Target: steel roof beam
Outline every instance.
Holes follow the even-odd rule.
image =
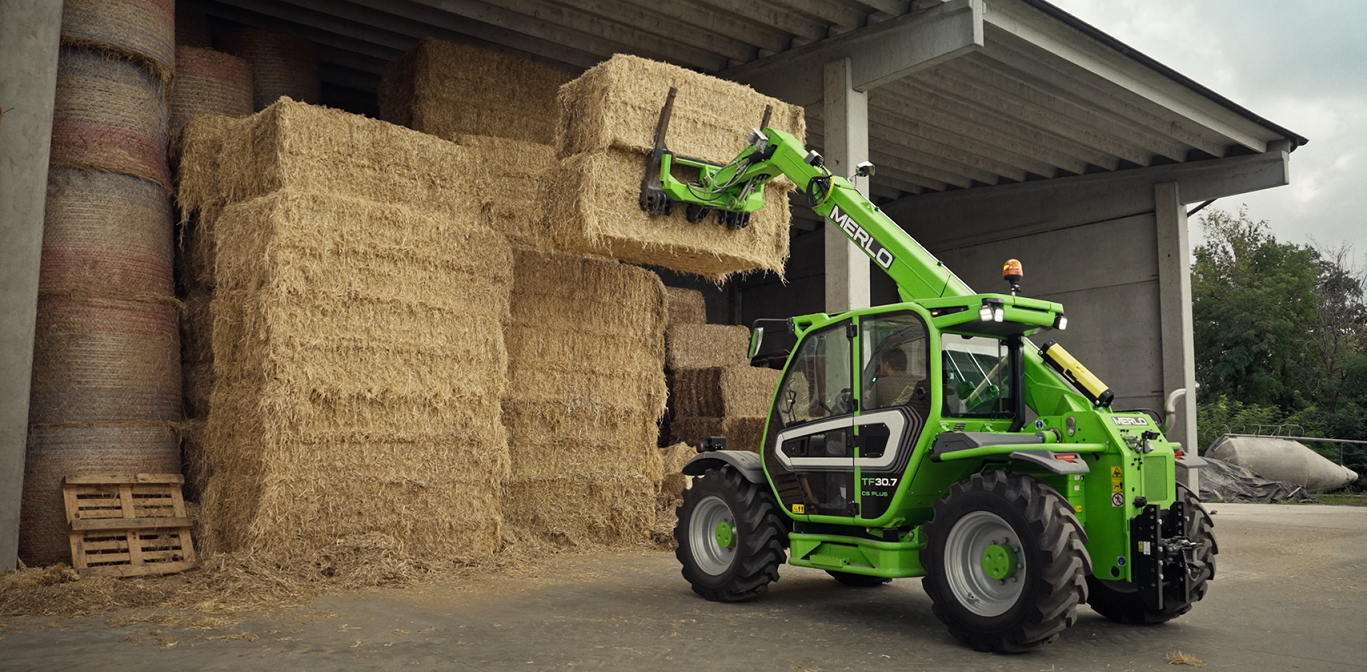
[[[951,0],[932,8],[872,25],[860,30],[831,38],[720,72],[719,76],[748,84],[760,91],[791,103],[806,106],[822,99],[822,74],[825,63],[844,58],[851,58],[854,89],[866,91],[983,47],[984,0]]]
[[[791,35],[776,27],[739,19],[730,13],[693,0],[674,0],[670,2],[650,3],[650,11],[688,25],[675,27],[671,34],[677,36],[681,34],[679,29],[691,26],[700,30],[718,34],[762,50],[777,52],[790,48]]]
[[[686,44],[663,38],[573,9],[535,0],[499,0],[499,6],[475,0],[416,0],[421,4],[539,38],[562,43],[606,58],[615,53],[631,53],[709,71],[718,71],[727,65],[726,57]]]
[[[1075,142],[1068,136],[1030,125],[962,100],[958,100],[924,88],[915,88],[903,80],[870,92],[871,104],[880,109],[897,110],[899,114],[921,119],[962,134],[981,133],[1057,153],[1072,160],[1111,170],[1118,168],[1119,159],[1115,156]]]
[[[680,20],[693,20],[703,12],[686,12],[668,2],[654,6],[648,10],[628,0],[574,0],[574,8],[596,16],[603,20],[627,25],[634,29],[673,41],[682,41],[727,58],[743,62],[755,59],[759,47],[709,29],[681,30]],[[666,7],[672,8],[672,12],[656,11]]]
[[[778,5],[840,28],[851,29],[861,27],[867,23],[867,17],[870,12],[857,8],[845,6],[829,0],[764,0],[770,4]]]
[[[205,2],[200,5],[208,15],[224,19],[242,25],[286,32],[309,40],[321,46],[331,47],[386,61],[392,60],[403,53],[404,49],[398,49],[321,29],[313,26],[219,2]]]
[[[1177,161],[1182,161],[1191,147],[1172,138],[1133,124],[1105,110],[1091,107],[1048,90],[1041,89],[990,64],[979,63],[977,58],[967,58],[915,75],[913,81],[972,99],[1010,114],[1018,114],[1042,125],[1056,124],[1063,129],[1075,128],[1075,138],[1092,142],[1099,146],[1111,145],[1117,147],[1116,155],[1126,157],[1120,148],[1129,144],[1145,152],[1144,161],[1133,161],[1139,165],[1148,165],[1155,154]],[[1094,134],[1088,133],[1089,129],[1096,129]]]
[[[392,16],[405,23],[393,24],[393,31],[421,37],[434,37],[457,43],[464,43],[517,57],[524,57],[552,68],[574,72],[580,71],[602,61],[599,55],[497,26],[476,21],[408,0],[350,0],[350,4],[360,6],[380,14]],[[411,25],[416,25],[403,30],[398,27]]]
[[[401,54],[418,41],[413,37],[394,33],[361,23],[349,20],[324,11],[317,11],[282,2],[267,0],[215,0],[220,4],[226,5],[352,39],[356,41],[380,46]]]
[[[1099,80],[1105,82],[1110,96],[1158,116],[1176,114],[1195,125],[1259,152],[1265,151],[1269,141],[1281,137],[1278,133],[1262,126],[1121,53],[1071,28],[1060,29],[1057,20],[1017,0],[992,0],[992,9],[986,20],[991,28],[1001,36],[991,36],[989,42],[998,43],[1016,53],[1022,52],[1016,46],[1030,45],[1036,53],[1047,55],[1043,62],[1045,74],[1078,82]]]
[[[829,26],[822,23],[786,10],[753,0],[694,0],[698,4],[725,11],[760,25],[775,28],[793,37],[813,41],[823,39],[828,36]],[[791,40],[779,50],[779,52],[791,46]]]

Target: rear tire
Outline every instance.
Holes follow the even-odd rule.
[[[827,573],[840,583],[846,586],[860,588],[868,588],[880,586],[891,582],[891,578],[872,576],[827,570]]]
[[[948,497],[935,503],[933,520],[924,526],[928,545],[919,552],[926,575],[921,584],[932,600],[934,614],[947,625],[951,634],[976,650],[1003,653],[1020,652],[1054,640],[1076,620],[1076,606],[1087,601],[1087,576],[1091,574],[1091,562],[1085,548],[1086,536],[1066,500],[1048,485],[1030,476],[989,471],[952,486]],[[992,578],[985,567],[984,554],[994,547],[1015,560],[1015,569],[1001,570],[1013,574],[1004,579]]]
[[[674,534],[677,544],[676,556],[682,565],[682,574],[696,593],[711,601],[736,602],[754,599],[767,591],[769,584],[779,579],[778,568],[786,559],[787,532],[773,496],[768,490],[748,481],[732,466],[711,468],[695,479],[692,487],[684,491],[683,504],[677,509],[678,521]]]
[[[1089,606],[1108,619],[1119,623],[1139,625],[1153,625],[1166,622],[1189,612],[1196,601],[1202,600],[1208,589],[1208,582],[1214,578],[1216,567],[1215,555],[1219,553],[1213,534],[1213,521],[1196,497],[1184,484],[1177,483],[1177,498],[1186,504],[1188,524],[1192,540],[1198,544],[1196,557],[1206,565],[1194,578],[1190,602],[1167,606],[1160,611],[1147,607],[1132,582],[1101,580],[1089,574],[1087,578],[1089,589]]]

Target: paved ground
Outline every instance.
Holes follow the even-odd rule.
[[[593,557],[591,566],[550,568],[537,577],[326,598],[315,604],[337,617],[246,622],[239,628],[258,637],[256,641],[209,641],[193,630],[161,634],[180,641],[173,647],[158,646],[147,626],[111,628],[105,618],[73,622],[70,628],[0,633],[0,669],[273,670],[283,669],[604,670],[811,671],[862,670],[1173,670],[1165,656],[1178,650],[1204,660],[1208,669],[1265,670],[1367,670],[1367,580],[1367,507],[1214,505],[1220,548],[1218,577],[1208,597],[1186,616],[1168,625],[1143,628],[1116,626],[1084,608],[1076,626],[1055,643],[1019,657],[978,654],[957,644],[934,617],[918,580],[904,580],[873,590],[848,589],[819,572],[788,567],[769,595],[751,604],[719,605],[697,598],[683,581],[671,554],[635,552]]]

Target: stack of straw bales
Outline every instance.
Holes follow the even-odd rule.
[[[729,449],[758,452],[772,396],[781,376],[781,371],[751,366],[747,357],[749,333],[745,327],[682,322],[673,324],[666,333],[667,359],[671,412],[669,427],[670,442],[694,445],[705,436],[727,436]]]
[[[509,389],[503,404],[511,455],[511,472],[503,492],[503,510],[513,535],[570,543],[616,543],[644,541],[653,525],[661,464],[655,438],[667,395],[662,373],[664,350],[662,335],[666,314],[663,284],[651,271],[605,259],[523,250],[514,253],[516,271],[512,299],[512,321],[507,333],[509,353]]]
[[[500,416],[507,361],[502,332],[508,317],[513,261],[501,237],[484,227],[464,185],[469,164],[459,146],[375,120],[282,100],[243,122],[203,117],[188,124],[180,142],[180,203],[190,214],[212,218],[214,385],[203,449],[209,477],[202,510],[207,549],[248,550],[289,558],[379,530],[392,536],[415,558],[464,558],[491,554],[501,537],[499,486],[508,471],[507,442]]]
[[[239,29],[214,33],[214,44],[219,50],[243,59],[251,66],[253,72],[254,110],[261,111],[282,97],[315,104],[321,101],[321,83],[317,50],[314,44],[306,39],[280,32],[255,29]]]
[[[175,79],[170,91],[169,107],[171,132],[176,132],[189,120],[202,115],[216,115],[232,117],[245,117],[253,113],[253,81],[251,68],[245,60],[209,49],[177,45]]]
[[[34,353],[30,421],[21,518],[20,556],[31,562],[65,559],[69,551],[60,483],[68,475],[180,471],[179,441],[174,429],[181,416],[177,301],[173,293],[170,176],[166,159],[168,131],[164,87],[174,63],[174,21],[171,3],[154,0],[72,0],[64,4],[61,51],[59,57]]]
[[[544,229],[540,183],[556,166],[557,90],[570,76],[531,63],[472,48],[428,39],[389,66],[380,90],[382,117],[460,144],[471,164],[469,187],[480,194],[488,223],[514,246],[514,282],[508,338],[510,383],[503,407],[511,454],[511,471],[502,491],[503,511],[510,541],[541,540],[565,544],[644,542],[653,527],[661,465],[655,442],[666,396],[663,372],[663,333],[666,308],[662,282],[652,273],[605,257],[555,251]]]
[[[560,162],[546,183],[546,231],[558,247],[720,279],[736,273],[762,269],[782,274],[788,254],[788,195],[794,187],[787,180],[775,179],[766,188],[766,206],[752,217],[748,228],[732,231],[717,225],[714,218],[703,224],[688,224],[680,207],[671,217],[650,217],[638,207],[639,186],[659,114],[671,87],[679,88],[666,141],[671,150],[683,155],[725,164],[745,148],[747,133],[761,122],[767,104],[774,107],[771,126],[805,137],[803,109],[759,94],[744,86],[634,56],[616,55],[560,89],[561,124],[556,135]]]

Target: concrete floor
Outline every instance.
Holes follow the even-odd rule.
[[[782,579],[758,602],[736,605],[711,604],[695,596],[680,576],[672,553],[632,552],[565,559],[568,566],[550,565],[535,576],[324,598],[313,605],[337,616],[250,621],[233,630],[253,633],[257,641],[216,641],[203,638],[224,633],[181,631],[160,634],[178,640],[174,647],[159,646],[147,626],[111,628],[103,618],[71,622],[69,628],[0,633],[0,670],[133,669],[152,670],[393,670],[423,667],[447,670],[773,670],[801,672],[848,670],[1173,670],[1165,656],[1179,650],[1205,661],[1207,668],[1246,670],[1367,670],[1367,648],[1362,633],[1367,621],[1367,508],[1214,504],[1220,548],[1218,576],[1207,598],[1186,616],[1162,627],[1115,626],[1084,607],[1075,626],[1055,643],[1018,657],[980,654],[958,645],[935,618],[917,579],[868,590],[844,588],[820,572],[785,566]]]

